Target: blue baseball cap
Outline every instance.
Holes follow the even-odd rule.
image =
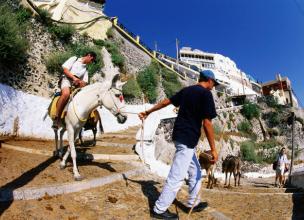
[[[213,80],[214,81],[214,85],[216,86],[219,85],[219,82],[216,80],[215,75],[213,72],[214,71],[208,70],[202,70],[204,71],[200,71],[200,78],[201,78],[205,77]]]

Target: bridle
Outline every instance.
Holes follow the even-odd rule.
[[[121,110],[126,107],[124,106],[123,106],[119,108],[115,101],[115,97],[117,97],[121,100],[119,101],[122,102],[123,100],[122,90],[114,87],[110,87],[108,90],[108,91],[113,102],[116,109],[116,112],[112,112],[114,111],[111,112],[115,114],[113,115],[116,116],[116,117],[121,114],[122,111]],[[120,93],[118,97],[113,91],[112,93],[111,90],[112,90],[116,90],[120,91]]]

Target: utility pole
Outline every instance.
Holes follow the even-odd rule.
[[[178,47],[179,42],[177,38],[176,39],[176,63],[178,71],[179,73],[179,45]]]
[[[157,41],[153,42],[155,43],[155,48],[156,54],[158,52],[158,48]]]

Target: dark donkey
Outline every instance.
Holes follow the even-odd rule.
[[[224,161],[222,158],[222,170],[223,174],[225,171],[225,187],[227,184],[227,177],[228,171],[230,174],[229,179],[229,183],[228,188],[230,185],[230,181],[231,175],[233,172],[235,182],[235,186],[236,186],[237,180],[238,177],[238,186],[240,186],[240,182],[241,172],[240,173],[241,167],[241,161],[239,157],[231,155],[228,155],[225,159]]]
[[[97,145],[96,144],[96,138],[97,128],[97,124],[99,121],[100,132],[103,133],[103,128],[100,115],[98,111],[96,110],[94,110],[90,115],[86,123],[83,127],[84,130],[92,130],[94,137],[93,142],[93,146]],[[79,138],[81,143],[81,145],[83,145],[82,134],[82,130],[79,134]]]
[[[199,153],[198,159],[200,164],[201,168],[206,170],[206,173],[208,177],[208,182],[207,187],[208,189],[212,189],[213,188],[213,184],[216,184],[216,178],[214,176],[214,169],[215,164],[211,162],[212,158],[211,151],[207,151]]]

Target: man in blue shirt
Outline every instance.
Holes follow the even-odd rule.
[[[211,91],[218,83],[215,78],[214,73],[210,70],[205,70],[201,72],[198,84],[184,88],[169,99],[165,99],[147,111],[139,113],[140,120],[143,120],[151,113],[165,107],[170,104],[180,108],[174,126],[172,138],[175,144],[176,150],[172,165],[162,192],[155,204],[155,205],[151,214],[154,218],[163,219],[175,219],[179,218],[176,214],[172,213],[167,210],[174,200],[188,173],[189,179],[189,197],[187,207],[188,213],[194,203],[193,213],[194,212],[202,211],[205,206],[200,201],[199,196],[195,204],[194,204],[196,198],[201,186],[201,169],[195,154],[195,148],[201,135],[201,127],[202,125],[208,140],[213,158],[213,164],[218,160],[217,152],[215,146],[213,125],[212,124],[212,119],[216,117],[215,105]]]

